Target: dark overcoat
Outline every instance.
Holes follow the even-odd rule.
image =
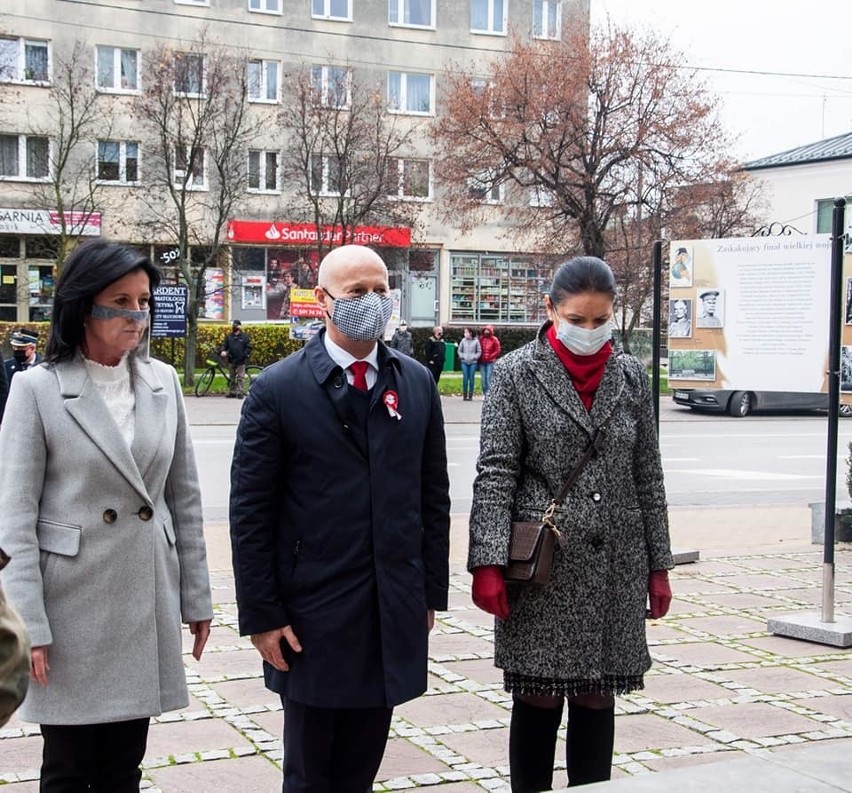
[[[266,685],[296,702],[330,708],[393,706],[425,692],[428,642],[427,609],[446,609],[448,585],[449,497],[444,431],[440,401],[431,375],[421,364],[378,343],[379,380],[370,392],[366,427],[360,426],[344,371],[326,354],[323,331],[297,353],[267,368],[254,382],[243,409],[233,458],[230,513],[233,556],[241,634],[253,634],[291,625],[304,648],[286,674],[265,665]],[[401,420],[391,416],[382,398],[389,392],[396,392]]]
[[[672,568],[663,475],[648,379],[643,363],[617,349],[609,359],[590,412],[586,410],[566,370],[545,337],[547,322],[535,340],[497,362],[491,387],[482,412],[481,447],[470,522],[469,568],[507,564],[511,520],[537,521],[582,456],[595,430],[605,424],[605,437],[599,453],[588,464],[554,518],[562,533],[548,585],[523,589],[509,586],[510,618],[496,623],[495,664],[506,670],[536,677],[585,680],[642,675],[651,665],[645,637],[645,614],[649,570]]]

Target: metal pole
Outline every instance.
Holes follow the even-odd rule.
[[[840,387],[841,322],[843,291],[844,217],[846,200],[838,197],[834,203],[832,223],[831,274],[829,318],[829,392],[826,472],[825,489],[824,559],[823,564],[822,622],[834,623],[835,545],[835,525],[837,461]]]
[[[652,352],[652,389],[653,401],[657,430],[659,435],[660,399],[660,381],[661,325],[662,301],[662,240],[657,240],[653,247],[653,321]]]

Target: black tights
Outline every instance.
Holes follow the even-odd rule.
[[[510,762],[512,793],[535,793],[551,789],[557,733],[563,712],[563,697],[555,697],[514,694],[510,733]],[[566,739],[566,756],[569,786],[577,786],[610,779],[614,737],[614,699],[612,695],[589,694],[568,697],[568,725]]]

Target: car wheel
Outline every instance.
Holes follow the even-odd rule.
[[[733,417],[745,417],[751,412],[753,405],[751,392],[746,392],[736,391],[732,396],[728,408],[729,415]]]
[[[840,404],[839,409],[839,416],[846,418],[852,417],[852,404]]]

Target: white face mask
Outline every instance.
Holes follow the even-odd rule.
[[[572,324],[562,319],[558,319],[557,338],[572,353],[582,356],[592,355],[599,351],[612,337],[612,322],[609,320],[597,328],[589,330]]]

